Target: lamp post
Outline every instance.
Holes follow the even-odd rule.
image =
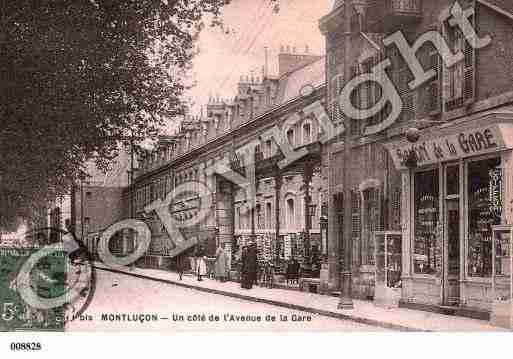
[[[353,309],[354,305],[352,299],[352,249],[351,226],[351,207],[350,198],[351,194],[350,183],[351,176],[349,174],[351,155],[350,150],[351,142],[352,141],[349,120],[344,122],[346,123],[346,129],[344,133],[343,160],[343,211],[342,230],[343,234],[341,243],[343,250],[339,263],[341,263],[340,284],[340,293],[338,309]],[[352,44],[351,13],[347,10],[352,2],[347,0],[343,15],[344,37],[344,79],[346,82],[350,81],[352,73],[350,64],[353,59],[351,54],[353,53]]]

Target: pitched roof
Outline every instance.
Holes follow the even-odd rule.
[[[283,104],[300,96],[301,90],[304,86],[311,86],[315,88],[325,84],[325,57],[321,57],[320,59],[285,75],[280,78],[278,98],[277,104]]]

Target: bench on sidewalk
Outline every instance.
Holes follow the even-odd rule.
[[[299,281],[299,285],[300,291],[314,293],[320,293],[320,284],[321,286],[320,278],[300,278]]]

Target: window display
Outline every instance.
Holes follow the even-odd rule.
[[[442,250],[439,220],[439,177],[437,169],[420,172],[415,173],[414,180],[415,205],[414,210],[415,219],[414,228],[415,233],[414,242],[414,271],[418,274],[435,274],[440,273],[442,265]]]
[[[512,246],[513,234],[511,225],[500,225],[492,227],[492,250],[493,254],[492,279],[492,299],[493,297],[491,316],[490,320],[493,325],[504,327],[509,329],[513,328],[513,309],[512,305],[513,291],[513,279],[512,274],[513,270],[512,253]]]
[[[502,208],[502,176],[501,163],[499,157],[494,159],[472,162],[468,165],[468,226],[469,230],[468,237],[468,275],[472,277],[491,277],[492,273],[492,226],[497,225],[501,223]]]

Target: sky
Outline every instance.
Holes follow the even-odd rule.
[[[334,0],[280,0],[280,9],[278,13],[273,12],[274,7],[270,0],[233,0],[223,11],[222,17],[226,30],[206,26],[200,36],[198,44],[200,52],[194,60],[190,76],[197,85],[185,95],[193,104],[191,112],[197,116],[208,102],[210,96],[225,98],[233,98],[236,94],[237,84],[241,75],[246,76],[262,76],[262,67],[265,62],[265,47],[268,47],[269,75],[278,75],[278,55],[281,46],[296,47],[298,53],[304,53],[307,45],[310,54],[325,55],[324,39],[318,28],[319,19],[330,11]],[[129,162],[126,156],[118,159],[111,170],[106,175],[90,164],[88,172],[93,176],[90,181],[108,186],[116,186],[125,184],[129,167]],[[175,134],[179,126],[175,119],[169,119],[162,132],[170,135]],[[154,145],[150,140],[142,144],[150,150]],[[229,28],[229,35],[225,32]]]
[[[296,47],[298,53],[305,53],[305,46],[309,46],[309,53],[321,55],[325,53],[324,39],[318,28],[318,22],[320,18],[328,13],[334,0],[281,0],[279,13],[275,13],[270,0],[233,0],[230,4],[223,9],[223,19],[226,29],[230,29],[228,35],[223,29],[206,27],[200,36],[198,45],[201,53],[194,60],[191,75],[197,85],[186,94],[193,102],[193,112],[199,113],[201,108],[208,102],[209,96],[224,98],[233,98],[236,93],[236,87],[241,75],[262,77],[262,67],[265,62],[265,47],[268,47],[269,69],[270,75],[277,74],[278,70],[277,58],[281,46]]]

